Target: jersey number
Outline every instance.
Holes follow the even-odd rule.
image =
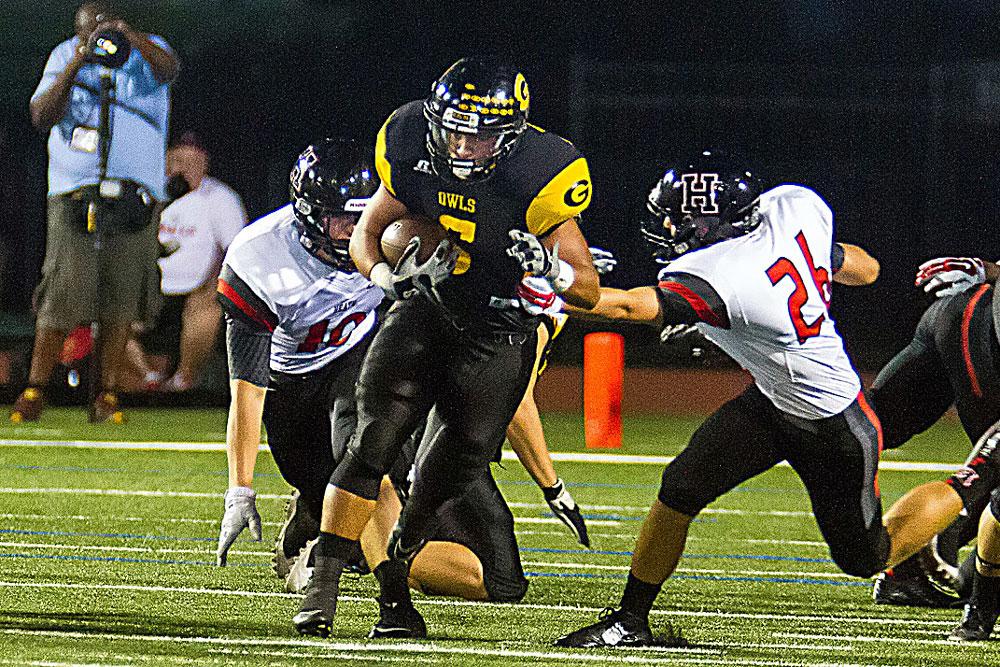
[[[474,221],[467,220],[444,214],[439,216],[439,221],[442,226],[449,230],[457,232],[461,240],[467,243],[471,243],[475,240],[476,224]],[[471,256],[463,249],[459,249],[459,256],[453,274],[459,275],[467,271],[471,263]]]
[[[772,284],[777,285],[784,277],[790,277],[795,285],[795,289],[788,298],[788,310],[800,344],[819,334],[826,315],[821,313],[812,323],[806,323],[801,310],[808,300],[809,296],[800,272],[789,259],[782,257],[775,262],[766,272]],[[817,268],[803,234],[800,230],[795,239],[810,270],[812,280],[820,295],[825,308],[829,308],[831,293],[830,273],[823,267]]]
[[[327,319],[319,322],[311,326],[305,339],[299,345],[296,351],[302,353],[312,353],[322,348],[329,347],[338,347],[345,344],[354,330],[366,317],[366,313],[356,312],[344,318],[326,335],[331,320]]]

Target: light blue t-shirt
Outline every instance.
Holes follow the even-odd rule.
[[[110,112],[112,135],[107,174],[109,178],[133,180],[147,187],[156,199],[165,200],[165,159],[170,99],[170,84],[157,81],[148,63],[134,47],[124,67],[112,71],[117,103],[113,104]],[[51,129],[48,141],[49,167],[48,171],[49,195],[63,194],[83,186],[97,183],[99,178],[99,156],[97,150],[85,151],[71,146],[75,127],[97,128],[99,124],[101,66],[86,63],[77,74],[65,115]],[[50,55],[32,100],[45,92],[70,62],[80,40],[75,36],[56,46]],[[158,36],[149,36],[156,45],[169,50],[166,41]]]

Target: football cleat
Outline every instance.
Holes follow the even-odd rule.
[[[971,600],[965,606],[960,624],[953,629],[948,637],[948,641],[959,642],[984,641],[990,638],[1000,610],[995,609],[989,610]]]
[[[327,563],[323,568],[315,568],[311,577],[298,613],[293,618],[293,623],[300,634],[312,636],[326,637],[330,635],[336,610],[339,591],[340,569],[336,568],[331,569]],[[309,559],[304,553],[300,557],[304,562]],[[322,556],[316,560],[323,561]]]
[[[872,591],[872,597],[876,604],[939,608],[955,608],[964,601],[953,591],[949,592],[945,589],[935,585],[929,576],[922,572],[908,573],[904,574],[894,570],[889,570],[877,576]]]
[[[606,608],[600,613],[598,622],[562,636],[555,640],[554,645],[562,647],[577,648],[639,647],[656,645],[647,620],[623,609]],[[684,642],[678,633],[674,639]],[[680,646],[685,644],[674,644]]]
[[[385,602],[379,599],[379,618],[368,635],[369,639],[421,639],[427,636],[426,624],[422,616],[410,602]]]
[[[117,395],[113,392],[107,391],[103,391],[98,394],[92,407],[92,411],[89,417],[90,423],[108,423],[121,424],[125,421],[123,413],[120,409]]]
[[[300,552],[306,547],[308,542],[318,537],[319,529],[319,523],[311,514],[296,489],[292,494],[285,506],[285,519],[276,539],[274,556],[272,560],[273,570],[280,579],[287,579],[290,571]]]

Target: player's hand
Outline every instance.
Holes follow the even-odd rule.
[[[616,268],[617,260],[611,252],[597,247],[588,247],[589,251],[591,255],[594,267],[598,275],[602,276],[611,272]]]
[[[558,257],[558,241],[550,252],[535,235],[518,230],[510,230],[509,235],[514,243],[507,250],[507,254],[517,260],[526,273],[544,278],[551,284],[555,285],[560,272],[560,263]]]
[[[519,284],[516,290],[522,309],[530,315],[551,314],[557,313],[561,310],[562,302],[546,279],[531,276],[527,276]]]
[[[262,540],[261,521],[255,502],[256,494],[251,488],[239,486],[228,489],[225,495],[225,510],[221,525],[218,545],[216,553],[218,566],[226,566],[229,549],[243,530],[249,527],[252,538],[256,541]]]
[[[925,292],[939,298],[955,294],[985,282],[986,278],[985,266],[983,261],[977,258],[955,257],[944,257],[930,260],[921,264],[916,275],[915,282],[916,287],[922,287]]]
[[[585,522],[578,506],[566,488],[563,480],[558,479],[555,486],[543,489],[546,501],[554,515],[562,521],[581,545],[590,549],[590,542]]]
[[[698,330],[696,324],[677,324],[665,326],[660,333],[660,341],[664,344],[675,342],[680,340],[689,335],[696,333]]]

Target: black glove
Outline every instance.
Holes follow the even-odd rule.
[[[566,488],[563,480],[557,479],[556,484],[552,487],[542,489],[547,503],[554,515],[564,523],[581,545],[590,549],[590,542],[585,522],[578,506]]]

